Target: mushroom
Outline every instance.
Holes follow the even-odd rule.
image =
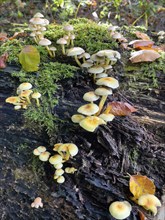
[[[39,158],[40,160],[46,162],[44,161],[48,161],[50,155],[51,154],[47,151],[40,153]]]
[[[99,117],[100,118],[102,119],[106,122],[112,121],[113,120],[115,116],[113,114],[109,113],[110,114],[100,114]]]
[[[31,207],[33,208],[37,208],[41,207],[42,209],[43,205],[42,200],[40,197],[39,197],[35,198],[35,199],[33,203],[31,203]]]
[[[51,45],[51,41],[45,38],[44,38],[40,40],[38,44],[42,46],[45,46],[50,56],[52,57],[52,53],[49,48],[48,46]]]
[[[81,68],[81,64],[80,61],[79,61],[77,56],[85,52],[83,48],[79,47],[72,47],[74,48],[70,48],[67,52],[67,56],[74,56],[76,62]]]
[[[31,90],[26,90],[22,91],[19,95],[19,97],[23,98],[22,97],[26,99],[28,104],[32,103],[31,102],[29,96],[30,98],[30,95],[34,92]]]
[[[56,176],[60,176],[64,174],[64,170],[60,168],[61,169],[58,169],[56,170],[54,175]]]
[[[60,184],[65,182],[65,180],[64,176],[59,176],[57,179],[57,183],[59,183]]]
[[[65,170],[66,173],[71,173],[72,174],[76,172],[78,170],[76,168],[72,167],[66,167]]]
[[[59,38],[61,39],[58,39],[56,43],[61,45],[62,50],[62,54],[65,55],[66,54],[65,49],[65,44],[67,44],[67,40],[63,38]]]
[[[106,78],[102,78],[98,80],[97,80],[96,84],[100,86],[105,86],[110,88],[115,89],[118,87],[119,87],[119,83],[118,80],[114,79],[116,78],[110,77],[104,77]]]
[[[100,97],[97,95],[96,94],[94,91],[89,91],[91,92],[88,92],[83,95],[83,99],[86,101],[93,103],[93,102],[98,100]]]
[[[64,166],[63,165],[62,163],[57,163],[59,164],[55,164],[54,167],[56,169],[60,169]]]
[[[89,116],[87,117],[80,122],[79,125],[86,130],[90,132],[94,132],[97,127],[102,124],[106,124],[106,122],[102,119],[96,116]]]
[[[86,118],[82,115],[80,114],[76,114],[72,116],[71,119],[73,123],[79,123],[82,119]]]
[[[143,194],[145,195],[141,195],[138,200],[138,204],[141,206],[143,206],[146,210],[150,210],[154,215],[154,217],[157,213],[157,207],[160,207],[161,206],[161,202],[160,201],[155,195],[149,194]]]
[[[16,96],[10,96],[12,97],[8,97],[5,101],[7,103],[9,103],[17,106],[18,104],[18,106],[21,105],[21,101],[20,97]]]
[[[109,207],[109,211],[112,216],[116,219],[122,220],[123,219],[127,218],[129,216],[132,209],[132,208],[129,202],[125,201],[115,201],[117,202],[113,202]]]
[[[35,92],[30,96],[34,99],[36,99],[36,103],[38,107],[40,106],[39,99],[41,96],[42,95],[38,92]]]
[[[55,57],[55,51],[58,50],[54,47],[51,47],[49,48],[52,53],[52,56]]]
[[[86,104],[80,107],[79,107],[77,111],[82,114],[89,116],[94,114],[98,112],[99,110],[99,106],[95,104],[91,103],[90,104]]]
[[[99,115],[101,111],[108,96],[109,95],[113,94],[112,93],[112,89],[103,87],[100,87],[96,89],[95,92],[96,95],[102,96],[102,97],[99,103],[99,112],[98,110],[97,115]]]
[[[27,82],[23,83],[21,83],[17,89],[17,94],[19,95],[22,91],[26,90],[30,90],[32,88],[32,84]]]
[[[62,157],[65,161],[70,159],[69,158],[71,155],[72,157],[76,155],[78,153],[78,149],[76,145],[72,143],[66,143],[62,145],[58,148],[58,152]]]
[[[62,163],[62,159],[63,159],[61,155],[57,154],[55,154],[55,155],[50,157],[49,160],[49,161],[52,165],[56,165],[57,164]]]

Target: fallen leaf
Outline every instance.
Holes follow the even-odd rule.
[[[116,116],[125,116],[129,115],[133,112],[135,112],[138,110],[136,109],[128,103],[124,102],[118,102],[112,101],[114,102],[108,103],[108,105],[104,113],[106,114],[110,113]]]
[[[38,68],[40,61],[40,55],[38,51],[35,47],[31,45],[26,45],[28,46],[25,46],[19,54],[19,61],[21,64],[24,70],[28,71],[26,72],[31,72],[39,70],[38,69]]]
[[[138,213],[140,220],[147,220],[147,217],[139,210],[138,209]]]
[[[151,40],[150,37],[146,34],[139,31],[136,31],[135,34],[137,37],[143,40],[151,41],[149,40]]]
[[[137,175],[132,175],[134,176],[130,176],[129,187],[130,190],[134,197],[133,196],[133,200],[136,200],[141,196],[145,194],[153,194],[154,196],[155,192],[155,186],[152,180],[150,180],[147,176]]]
[[[4,53],[4,54],[0,56],[0,69],[6,68],[6,62],[8,58],[8,53]]]
[[[154,42],[150,40],[134,40],[130,42],[129,41],[129,45],[132,45],[134,47],[132,48],[139,49],[139,47],[149,47],[149,48],[153,46],[154,44]]]
[[[153,50],[139,50],[141,51],[136,51],[131,53],[131,57],[128,59],[130,59],[132,63],[145,62],[152,62],[154,61],[160,57],[160,54],[157,52]]]
[[[28,35],[23,31],[19,32],[15,32],[13,36],[7,39],[11,40],[15,39],[19,37],[26,37]]]

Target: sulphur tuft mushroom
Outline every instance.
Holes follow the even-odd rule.
[[[67,56],[73,56],[74,57],[77,64],[81,67],[81,64],[78,58],[78,54],[79,55],[83,53],[85,53],[84,49],[80,47],[72,47],[74,48],[70,48],[67,52]]]
[[[106,124],[106,122],[102,119],[96,116],[89,116],[87,117],[80,122],[79,125],[84,129],[90,132],[94,132],[97,127],[102,124]]]
[[[93,103],[88,103],[90,104],[86,104],[80,107],[79,107],[77,111],[82,114],[85,115],[89,116],[93,115],[99,111],[99,106]]]
[[[71,119],[73,123],[78,123],[83,119],[86,117],[80,114],[76,114],[72,116]]]
[[[154,214],[154,217],[157,213],[157,207],[160,207],[161,206],[161,202],[160,201],[155,195],[149,194],[145,194],[141,196],[140,196],[138,200],[138,203],[139,205],[144,207],[144,209],[149,210]]]
[[[54,155],[49,158],[49,162],[53,165],[57,164],[62,163],[63,158],[62,157],[61,155],[57,154]]]
[[[41,207],[42,209],[43,205],[42,200],[40,197],[39,197],[35,198],[35,199],[33,203],[31,203],[31,207],[33,208],[37,208]]]
[[[57,181],[57,183],[61,184],[65,182],[65,180],[64,176],[59,176],[56,181]]]
[[[77,170],[76,168],[72,167],[66,167],[65,170],[66,173],[74,174]]]
[[[39,158],[39,159],[44,162],[47,161],[48,161],[50,154],[48,151],[47,151],[40,153]]]
[[[112,216],[116,219],[121,220],[127,218],[129,216],[132,209],[132,208],[129,202],[125,201],[115,201],[117,202],[113,202],[109,207],[109,211]]]
[[[39,99],[41,97],[41,93],[37,92],[35,92],[30,96],[34,99],[36,99],[36,103],[38,107],[40,106]]]

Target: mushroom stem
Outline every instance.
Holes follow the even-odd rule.
[[[105,65],[109,65],[110,61],[110,59],[106,58],[105,63]]]
[[[103,113],[104,114],[109,114],[111,112],[112,106],[110,105],[109,104]]]
[[[48,46],[46,46],[46,48],[50,56],[50,57],[54,57],[53,56]]]
[[[105,102],[108,96],[109,95],[103,95],[100,101],[99,106],[99,110],[96,114],[97,117],[101,112]]]
[[[65,55],[66,54],[65,50],[65,46],[62,44],[61,46],[62,50],[62,54]]]
[[[70,41],[72,47],[74,47],[74,40],[72,38]]]
[[[39,100],[40,99],[36,98],[36,104],[38,108],[40,105]]]
[[[74,56],[74,57],[77,64],[81,67],[81,64],[79,60],[78,59],[77,55]]]
[[[25,97],[28,103],[31,104],[30,98],[28,96],[26,97]]]

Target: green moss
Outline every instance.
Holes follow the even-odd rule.
[[[132,88],[139,89],[139,83],[141,82],[140,90],[152,88],[157,88],[159,87],[158,74],[165,74],[164,64],[165,58],[163,53],[162,56],[160,58],[153,62],[146,62],[136,64],[132,64],[128,66],[125,67],[125,74],[128,79],[129,77],[129,86]]]
[[[74,42],[75,46],[77,46],[81,47],[87,51],[88,53],[92,54],[100,50],[105,49],[114,49],[118,48],[118,44],[111,38],[109,33],[107,30],[107,25],[99,25],[96,23],[90,20],[83,18],[79,18],[81,19],[73,19],[68,22],[74,26],[74,33],[76,36],[76,38]],[[47,31],[45,36],[51,40],[55,43],[60,38],[67,34],[63,31],[63,25],[50,25],[48,31]]]
[[[40,69],[40,72],[36,73],[27,73],[23,71],[13,73],[12,76],[19,78],[20,83],[21,82],[30,82],[33,86],[33,91],[37,91],[41,93],[42,94],[41,101],[41,105],[40,107],[36,107],[35,102],[33,102],[34,104],[28,107],[28,109],[24,111],[24,115],[26,122],[26,126],[29,127],[34,130],[39,131],[46,130],[46,131],[50,137],[56,130],[57,126],[55,122],[59,121],[61,119],[56,118],[52,113],[52,111],[54,107],[58,102],[57,98],[56,97],[56,91],[58,87],[56,83],[60,80],[68,78],[73,77],[75,72],[76,72],[77,68],[73,66],[56,62],[45,63]]]
[[[23,43],[21,40],[13,39],[14,40],[9,40],[2,44],[0,48],[1,55],[2,54],[6,52],[9,54],[8,62],[10,63],[14,62],[18,64],[19,64],[18,54],[19,54],[24,44]]]

